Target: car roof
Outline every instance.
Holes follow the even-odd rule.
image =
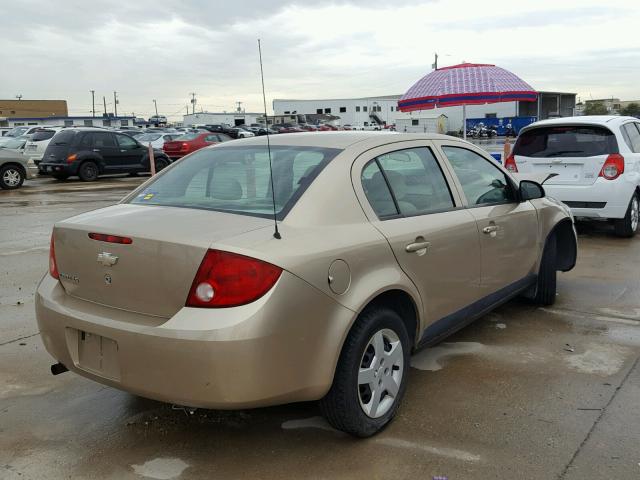
[[[537,127],[548,126],[571,125],[597,125],[609,127],[618,126],[630,120],[639,120],[634,117],[610,115],[587,115],[583,116],[565,117],[544,120],[533,123],[523,128],[522,131]]]
[[[454,140],[461,140],[453,137],[437,134],[413,134],[367,131],[328,131],[326,132],[315,132],[301,133],[279,134],[270,136],[270,143],[274,146],[299,146],[318,147],[339,148],[344,149],[359,142],[379,140],[379,145],[406,140],[436,140],[441,139]],[[234,140],[233,145],[267,145],[267,136],[263,136]]]

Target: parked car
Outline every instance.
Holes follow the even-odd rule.
[[[40,125],[35,126],[21,126],[15,127],[5,133],[0,139],[0,147],[14,138],[25,136],[33,134],[37,130],[44,127]]]
[[[24,156],[22,153],[7,149],[0,149],[0,188],[5,189],[16,189],[22,186],[25,179],[30,179],[37,176],[37,168],[33,161]]]
[[[41,128],[34,132],[26,143],[24,149],[24,154],[35,162],[35,166],[39,164],[49,143],[55,134],[63,128],[61,127],[52,127],[50,128]]]
[[[175,160],[205,147],[230,140],[232,138],[225,134],[219,133],[205,132],[203,133],[190,133],[180,136],[174,140],[165,142],[163,150],[170,158]]]
[[[223,133],[229,135],[232,128],[229,124],[209,124],[202,126],[199,128],[203,128],[211,132],[218,133]]]
[[[252,132],[244,128],[239,127],[236,127],[229,129],[227,133],[230,137],[235,139],[242,138],[247,138],[255,136],[256,135]]]
[[[640,191],[640,120],[633,117],[609,116],[581,116],[540,121],[523,128],[505,165],[510,171],[527,174],[533,172],[554,174],[544,185],[547,193],[568,205],[575,216],[596,219],[608,219],[612,221],[617,235],[623,237],[632,237],[638,230]]]
[[[51,174],[55,179],[63,180],[71,176],[77,176],[83,181],[95,181],[101,174],[124,173],[135,174],[150,171],[148,148],[143,145],[128,135],[107,130],[88,127],[65,129],[57,133],[51,140],[39,165],[40,172],[44,174]],[[170,159],[160,149],[154,152],[156,171],[160,171],[170,164]]]
[[[406,388],[411,351],[435,343],[520,293],[545,306],[556,300],[556,272],[573,269],[578,249],[572,217],[565,205],[545,196],[543,186],[531,180],[517,181],[484,151],[458,139],[437,135],[372,135],[362,132],[334,133],[281,136],[266,156],[266,138],[244,139],[199,150],[151,179],[115,205],[56,223],[52,231],[49,270],[38,286],[35,300],[37,321],[45,347],[57,362],[52,371],[71,370],[90,379],[143,396],[191,407],[234,409],[316,400],[332,426],[363,438],[379,431],[394,417]]]
[[[279,129],[279,133],[298,133],[306,131],[302,129],[295,126],[284,126]]]
[[[166,116],[160,115],[155,115],[150,117],[148,123],[151,124],[157,125],[162,124],[166,124],[167,120]]]
[[[172,141],[177,139],[183,135],[182,133],[172,133],[152,132],[144,133],[135,137],[137,141],[138,141],[147,147],[150,142],[154,149],[163,149],[163,147],[166,142]]]
[[[337,127],[329,124],[322,124],[318,126],[318,131],[337,131],[338,129]]]

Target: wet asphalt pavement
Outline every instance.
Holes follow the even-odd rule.
[[[199,410],[192,412],[136,397],[68,373],[54,377],[48,372],[52,360],[42,346],[34,316],[34,288],[47,268],[48,246],[52,224],[57,220],[114,203],[141,182],[141,178],[104,178],[94,184],[37,179],[15,192],[0,191],[0,479],[48,479],[77,478],[110,479],[342,478],[497,479],[640,479],[640,237],[629,240],[615,238],[605,224],[580,224],[578,267],[559,276],[558,301],[552,308],[539,308],[514,300],[438,345],[414,354],[407,393],[397,418],[384,432],[369,440],[357,440],[334,431],[321,419],[314,403],[255,410],[226,412]]]

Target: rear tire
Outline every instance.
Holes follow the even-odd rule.
[[[395,311],[382,307],[374,307],[366,310],[360,315],[347,337],[338,361],[332,386],[327,394],[320,402],[320,409],[332,427],[358,437],[369,437],[384,428],[392,419],[396,413],[406,388],[406,381],[409,364],[410,341],[403,321]]]
[[[159,172],[168,166],[169,164],[168,160],[164,158],[160,157],[160,158],[155,159],[155,167],[156,173]]]
[[[25,174],[20,167],[13,165],[5,165],[0,168],[0,188],[8,190],[16,189],[20,187],[23,183],[25,178]]]
[[[99,171],[98,172],[98,167],[95,162],[91,161],[85,161],[80,167],[78,173],[80,179],[85,182],[89,182],[97,180]]]
[[[556,261],[557,253],[557,239],[555,233],[551,233],[548,238],[543,253],[537,280],[536,293],[533,301],[538,304],[548,306],[553,305],[556,299],[557,279]]]
[[[634,193],[631,199],[626,213],[624,218],[614,220],[614,229],[616,236],[627,238],[633,237],[636,233],[638,229],[640,210],[640,200],[638,194]]]

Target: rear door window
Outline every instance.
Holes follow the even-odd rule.
[[[555,126],[536,128],[523,132],[518,138],[513,151],[514,155],[536,158],[567,157],[590,157],[618,153],[618,145],[614,134],[608,128],[596,126]]]
[[[126,150],[133,150],[137,148],[138,148],[138,143],[133,139],[127,135],[121,134],[117,134],[116,137],[120,148]]]
[[[426,147],[420,147],[392,152],[379,156],[375,161],[378,171],[369,163],[363,171],[362,181],[365,192],[376,213],[380,210],[379,217],[400,213],[405,216],[421,215],[450,209],[455,207],[451,193],[442,171],[436,159],[430,149]],[[385,183],[392,196],[393,214],[388,204],[388,197],[381,181]]]
[[[629,148],[635,153],[640,153],[640,124],[634,122],[628,123],[622,126],[623,136]]]
[[[112,134],[105,132],[94,132],[90,135],[92,135],[93,143],[93,147],[98,148],[112,148],[116,147],[116,144]]]

